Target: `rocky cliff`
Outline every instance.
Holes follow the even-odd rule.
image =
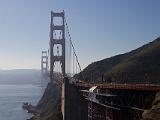
[[[35,115],[29,120],[62,120],[61,108],[60,99],[61,101],[60,94],[60,88],[54,83],[49,83],[42,97],[37,105],[38,106],[32,107],[35,108],[34,112],[31,112]]]
[[[143,119],[144,120],[160,120],[160,91],[159,94],[158,92],[154,101],[151,109],[147,110],[144,111],[142,115]]]

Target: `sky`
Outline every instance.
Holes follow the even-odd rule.
[[[41,51],[49,48],[50,15],[50,11],[59,12],[63,10],[65,11],[65,14],[72,38],[73,43],[76,49],[77,54],[82,68],[84,68],[89,64],[93,62],[119,54],[127,52],[139,47],[151,41],[160,36],[160,14],[159,16],[160,8],[160,0],[0,0],[0,69],[40,69]]]

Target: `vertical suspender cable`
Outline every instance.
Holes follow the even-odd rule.
[[[71,36],[69,32],[68,24],[67,23],[65,18],[64,21],[65,19],[65,24],[67,28],[67,32],[69,36],[69,41],[70,39],[71,46],[73,50],[73,54],[75,55],[76,61],[80,70],[81,76],[82,74],[82,78],[84,81],[84,75],[83,77],[82,71],[78,58],[76,54],[75,49],[72,42]]]
[[[72,73],[74,77],[75,72],[74,71],[74,61],[75,63],[74,56],[74,52],[73,55],[73,66],[72,67],[73,73]]]
[[[69,62],[70,73],[71,75],[71,51],[72,53],[71,44],[69,40],[69,60],[70,64]]]
[[[75,71],[76,69],[75,74],[77,74],[77,61],[75,66],[75,68],[76,66]]]

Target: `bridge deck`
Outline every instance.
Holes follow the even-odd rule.
[[[153,91],[160,91],[160,85],[150,84],[127,84],[113,83],[106,83],[100,84],[102,83],[95,83],[97,84],[93,83],[95,84],[91,83],[79,83],[81,82],[77,83],[74,85],[81,87],[89,88],[93,86],[96,86],[101,89],[123,89],[134,90],[138,90]]]

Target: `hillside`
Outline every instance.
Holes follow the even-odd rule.
[[[147,110],[144,111],[142,115],[143,116],[143,120],[160,120],[160,91],[159,94],[158,92],[154,101],[151,109]]]
[[[126,83],[124,82],[133,83],[156,83],[160,83],[160,37],[155,40],[139,48],[127,53],[114,56],[114,57],[107,58],[100,61],[95,62],[87,66],[82,72],[83,75],[85,80],[88,81],[93,81],[100,82],[103,74],[105,82],[113,82]],[[81,74],[75,75],[76,78],[82,79],[82,78]]]

